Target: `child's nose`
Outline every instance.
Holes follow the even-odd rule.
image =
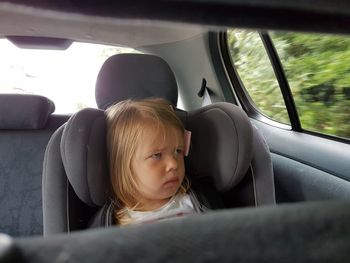
[[[168,170],[177,169],[178,165],[178,161],[176,157],[177,156],[171,155],[169,155],[167,159],[167,168]]]

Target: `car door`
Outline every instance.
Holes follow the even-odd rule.
[[[230,85],[223,86],[223,89],[232,89],[238,101],[251,118],[252,122],[265,136],[271,152],[274,170],[277,202],[290,202],[335,199],[350,199],[350,90],[349,66],[350,62],[350,37],[346,36],[287,32],[262,32],[238,29],[230,29],[217,36],[222,57],[222,65]]]

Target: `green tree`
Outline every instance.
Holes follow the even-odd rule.
[[[275,76],[273,69],[264,48],[258,33],[245,30],[230,30],[228,33],[228,47],[234,64],[238,72],[240,77],[252,100],[265,115],[275,120],[285,123],[289,123],[289,119],[283,100],[278,83]]]
[[[350,38],[346,36],[334,35],[271,32],[271,36],[275,44],[292,90],[300,117],[303,128],[313,131],[343,137],[350,138],[350,117],[349,98],[346,97],[346,91],[350,84]]]
[[[289,82],[303,128],[309,130],[342,137],[350,138],[350,82],[350,38],[345,36],[282,32],[269,32],[275,46]],[[288,117],[272,67],[258,33],[251,30],[228,30],[228,45],[232,60],[245,86],[256,105],[268,116],[278,121],[288,123]]]

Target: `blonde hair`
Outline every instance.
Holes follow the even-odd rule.
[[[185,127],[175,113],[169,102],[163,99],[157,98],[150,98],[141,100],[126,100],[118,103],[110,107],[106,110],[107,120],[107,146],[109,157],[109,171],[112,189],[114,197],[112,201],[114,213],[114,218],[119,225],[124,225],[130,223],[130,219],[127,215],[127,209],[134,209],[138,206],[136,183],[135,177],[132,170],[132,159],[134,155],[142,133],[151,122],[156,123],[158,128],[162,130],[164,134],[169,125],[183,132]],[[189,182],[186,175],[178,192],[186,193],[189,187]]]

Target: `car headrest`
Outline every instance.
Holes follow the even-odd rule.
[[[184,123],[186,128],[192,132],[192,139],[190,153],[186,160],[186,174],[191,177],[196,176],[213,176],[218,191],[226,191],[238,184],[245,174],[251,162],[253,154],[252,138],[253,134],[252,127],[247,116],[240,108],[228,103],[216,103],[191,112],[176,111],[180,118]],[[77,196],[86,203],[93,206],[102,206],[108,197],[110,186],[108,174],[106,147],[106,125],[103,110],[83,109],[71,117],[64,129],[61,141],[61,154],[67,176]]]
[[[118,54],[108,58],[102,66],[97,78],[95,94],[97,104],[99,109],[105,109],[118,102],[127,99],[139,99],[151,97],[159,97],[167,100],[176,106],[178,97],[177,85],[175,77],[173,72],[167,63],[161,58],[153,55],[139,54]]]
[[[45,97],[37,95],[11,94],[0,94],[0,129],[8,130],[12,129],[25,130],[36,129],[40,129],[44,127],[47,121],[50,114],[55,111],[55,106],[53,102],[49,99]]]

